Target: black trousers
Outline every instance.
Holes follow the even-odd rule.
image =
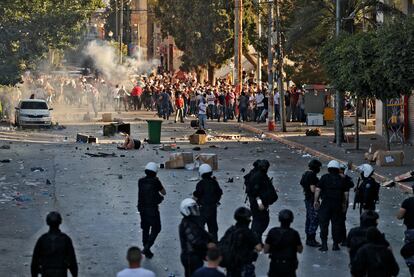
[[[193,254],[189,254],[185,255],[186,254],[181,254],[181,262],[184,268],[185,272],[185,277],[191,277],[195,271],[203,266],[203,258],[202,258],[197,255]]]
[[[153,213],[147,212],[141,212],[141,220],[142,238],[143,246],[146,248],[150,248],[154,243],[157,237],[161,230],[161,223],[159,211],[158,210],[156,211],[151,212]]]
[[[252,211],[252,221],[251,230],[256,233],[256,234],[260,240],[261,242],[262,240],[262,236],[269,224],[270,220],[269,213],[268,209],[263,210],[259,210],[256,200],[252,197],[249,198],[249,199],[251,211]]]
[[[200,217],[202,225],[203,227],[206,223],[207,224],[208,230],[209,233],[213,236],[216,241],[218,240],[218,233],[217,214],[217,209],[214,205],[214,207],[201,207],[200,210]]]
[[[270,264],[270,268],[268,274],[269,277],[296,277],[297,261],[277,260],[272,260]]]
[[[141,101],[140,96],[133,96],[133,102],[134,110],[140,110],[141,108]]]
[[[329,230],[329,223],[331,223],[332,236],[334,243],[340,243],[342,238],[341,237],[341,222],[343,215],[341,204],[335,203],[330,203],[326,201],[322,202],[321,206],[318,212],[319,217],[320,229],[320,237],[322,241],[327,241]]]

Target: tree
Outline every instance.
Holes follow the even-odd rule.
[[[13,85],[20,81],[21,73],[26,70],[35,68],[40,59],[44,58],[49,49],[64,49],[75,45],[79,42],[82,29],[85,22],[96,9],[102,6],[101,0],[74,0],[68,1],[46,0],[34,0],[30,1],[20,0],[3,0],[0,9],[0,39],[2,42],[0,49],[0,85]]]
[[[414,88],[414,18],[406,18],[402,19],[390,20],[377,30],[372,30],[368,32],[345,36],[332,40],[325,45],[321,53],[321,59],[326,69],[327,74],[332,84],[338,89],[342,91],[348,91],[358,98],[364,98],[373,97],[380,100],[386,104],[388,100],[409,94]],[[388,122],[388,113],[386,110],[385,115],[385,126],[387,140],[389,149]]]
[[[182,67],[187,70],[202,68],[208,68],[211,70],[220,66],[230,59],[234,53],[234,6],[232,1],[224,0],[196,0],[192,1],[174,0],[158,0],[153,5],[157,20],[161,23],[163,34],[173,36],[178,48],[184,53],[182,59]],[[243,32],[243,50],[246,51],[250,42],[256,35],[255,14],[257,10],[253,0],[244,1]]]

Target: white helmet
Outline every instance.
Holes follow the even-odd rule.
[[[347,175],[348,171],[348,165],[344,163],[341,163],[340,165],[340,169],[343,170],[344,174]]]
[[[327,168],[333,168],[340,169],[340,164],[339,162],[335,160],[332,160],[328,163]]]
[[[158,172],[158,166],[157,164],[153,162],[149,162],[145,167],[145,170],[148,170],[153,172],[156,173]]]
[[[200,216],[199,207],[195,200],[191,198],[187,198],[183,200],[180,205],[180,211],[183,216],[189,216],[191,215],[196,216]]]
[[[208,164],[202,164],[199,168],[199,173],[202,177],[203,174],[210,173],[213,171],[210,165]]]
[[[361,173],[362,173],[365,178],[367,178],[371,176],[374,171],[374,169],[371,165],[367,164],[363,164],[361,165],[357,168]]]

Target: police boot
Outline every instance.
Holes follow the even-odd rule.
[[[335,242],[333,244],[332,250],[335,251],[339,251],[340,249],[339,244]]]
[[[316,242],[315,235],[307,235],[306,244],[307,246],[314,247],[320,247],[321,245],[317,240]]]
[[[149,247],[148,246],[144,246],[144,248],[142,252],[142,254],[144,254],[146,258],[151,259],[154,255],[151,251]]]
[[[320,248],[319,247],[319,251],[324,252],[328,251],[327,240],[322,240],[322,244]]]

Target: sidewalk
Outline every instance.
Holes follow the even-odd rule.
[[[352,161],[354,167],[367,162],[364,158],[364,153],[368,151],[370,144],[375,143],[383,143],[385,146],[385,139],[371,132],[362,132],[360,135],[360,150],[355,150],[355,143],[344,143],[341,148],[332,143],[334,136],[333,128],[325,127],[321,128],[322,136],[305,136],[305,130],[311,127],[305,126],[300,126],[296,123],[288,123],[288,132],[284,133],[278,131],[268,132],[266,124],[248,123],[244,123],[239,126],[244,129],[259,134],[263,134],[267,137],[293,148],[299,149],[311,155],[326,161],[334,159],[344,162]],[[382,167],[374,166],[376,173],[376,180],[383,182],[393,180],[394,177],[412,170],[414,170],[414,147],[406,145],[391,145],[391,150],[403,150],[405,156],[404,161],[404,165],[400,167]],[[411,182],[396,183],[399,188],[406,192],[411,192]]]

